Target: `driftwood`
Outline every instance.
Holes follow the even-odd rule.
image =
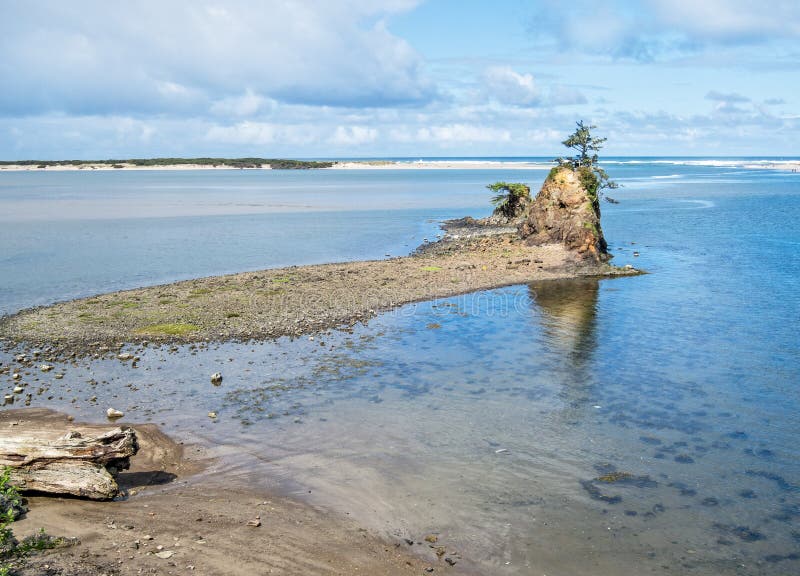
[[[129,468],[129,458],[137,453],[138,448],[135,431],[130,428],[116,428],[98,436],[84,437],[78,432],[70,432],[64,436],[55,438],[52,429],[30,430],[17,434],[0,433],[0,467],[11,467],[11,482],[23,491],[35,491],[56,494],[65,494],[100,500],[113,498],[120,492],[115,478],[116,472]]]

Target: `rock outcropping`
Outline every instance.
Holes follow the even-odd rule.
[[[563,166],[553,168],[540,191],[530,206],[527,217],[519,227],[520,236],[530,245],[553,243],[562,243],[582,257],[604,263],[610,258],[600,223],[600,210],[597,192],[592,184],[596,182],[595,176],[587,169],[583,168],[576,170]]]

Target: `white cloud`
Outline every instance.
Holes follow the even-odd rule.
[[[737,93],[723,93],[715,90],[711,90],[706,94],[705,98],[709,100],[721,102],[739,102],[737,103],[749,102],[750,98],[741,95]]]
[[[373,142],[378,138],[379,133],[376,129],[364,126],[338,126],[329,141],[333,144],[347,146],[355,146]]]
[[[254,108],[253,100],[234,102],[247,86],[254,94],[287,102],[342,106],[384,106],[429,100],[436,92],[421,72],[421,59],[407,42],[388,31],[383,19],[414,6],[408,1],[343,0],[337,3],[318,0],[267,0],[256,2],[233,0],[210,6],[188,0],[143,0],[121,6],[102,0],[88,0],[66,3],[55,0],[5,4],[0,26],[0,114],[64,112],[69,113],[195,113],[221,102],[233,112]]]
[[[154,127],[147,122],[127,117],[115,118],[112,124],[116,131],[117,139],[122,142],[126,141],[135,140],[144,143],[149,142],[156,131]]]
[[[497,143],[507,142],[511,140],[511,132],[506,129],[502,129],[492,126],[486,126],[462,124],[451,124],[449,125],[436,125],[417,129],[413,139],[418,143],[433,143],[444,146],[448,146],[456,144],[463,145],[492,142]]]
[[[206,140],[217,142],[235,144],[260,145],[273,143],[276,139],[276,127],[271,124],[265,123],[245,121],[231,126],[212,126],[208,131],[206,135]]]
[[[587,100],[584,94],[578,89],[559,84],[555,84],[550,87],[548,93],[547,102],[550,106],[569,105],[577,105],[587,103]]]
[[[218,100],[211,104],[210,110],[214,115],[229,116],[252,116],[260,112],[274,109],[276,104],[273,100],[265,98],[248,88],[242,95],[229,97]]]
[[[591,0],[574,0],[567,4],[557,0],[545,0],[533,19],[531,26],[534,35],[541,40],[554,41],[561,51],[578,52],[644,61],[681,57],[688,53],[700,52],[712,46],[732,46],[771,42],[782,39],[795,39],[800,36],[800,4],[794,0],[778,0],[767,3],[751,0],[612,0],[602,3]],[[591,24],[587,25],[586,18],[575,17],[576,14],[591,14]]]
[[[250,147],[258,147],[272,144],[282,150],[292,149],[294,147],[311,145],[325,140],[330,127],[320,124],[313,125],[305,124],[287,124],[253,121],[244,121],[231,125],[212,125],[207,129],[203,138],[206,142],[211,142],[217,145],[231,144],[241,146],[247,155],[256,155],[262,153]]]
[[[539,100],[540,93],[532,74],[525,74],[517,72],[509,66],[495,66],[487,69],[484,74],[484,79],[489,96],[499,102],[514,105],[527,106],[536,104]]]
[[[800,4],[794,0],[778,0],[767,3],[760,1],[744,0],[649,0],[659,21],[669,28],[680,31],[691,37],[703,40],[765,40],[772,36],[780,36],[795,37],[800,36]]]

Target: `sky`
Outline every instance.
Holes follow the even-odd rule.
[[[573,0],[569,2],[550,0],[157,0],[0,0],[0,159],[94,159],[165,156],[292,157],[554,156],[562,153],[561,143],[579,119],[597,125],[596,134],[607,137],[606,155],[649,156],[798,156],[800,151],[800,5],[797,0]]]

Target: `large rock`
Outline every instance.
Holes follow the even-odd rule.
[[[587,169],[574,170],[569,167],[556,167],[550,173],[537,196],[530,206],[527,217],[520,226],[520,235],[531,245],[553,243],[563,243],[583,258],[604,262],[608,260],[607,244],[604,238],[600,223],[600,210],[598,198],[584,183],[591,184],[593,176]]]

